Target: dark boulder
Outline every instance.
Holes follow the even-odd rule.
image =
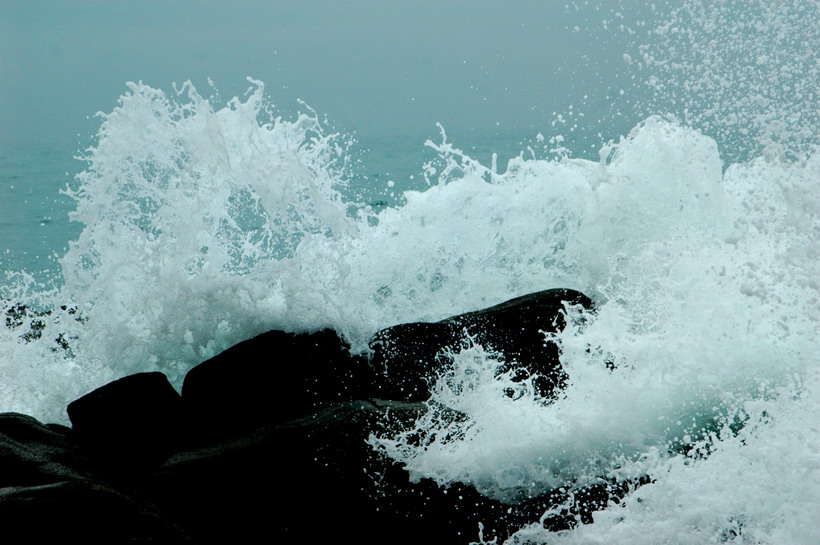
[[[152,544],[164,544],[171,545],[192,543],[183,530],[163,517],[149,504],[143,503],[104,483],[85,480],[75,480],[30,487],[16,487],[0,488],[0,521],[5,543],[77,543],[101,545]]]
[[[498,373],[513,371],[516,381],[531,380],[537,395],[547,399],[565,385],[566,376],[559,362],[559,350],[556,344],[545,339],[545,333],[562,331],[566,324],[564,315],[565,305],[578,305],[588,310],[595,308],[592,300],[580,292],[567,289],[553,289],[527,295],[481,310],[455,316],[433,323],[411,323],[398,325],[379,331],[369,343],[373,353],[371,361],[375,372],[377,396],[410,401],[426,400],[430,395],[430,385],[448,362],[448,352],[457,352],[471,338],[486,349],[500,354],[502,362]]]
[[[163,373],[151,372],[131,375],[105,385],[68,404],[67,412],[78,440],[85,450],[112,474],[124,477],[138,476],[142,473],[159,465],[177,448],[181,427],[182,410],[180,397]]]
[[[179,453],[169,459],[152,478],[147,493],[161,509],[189,530],[196,542],[206,544],[274,542],[322,543],[343,541],[342,536],[355,543],[384,543],[384,535],[371,539],[370,532],[382,527],[372,494],[379,477],[372,471],[377,455],[366,442],[368,435],[380,426],[386,412],[392,411],[391,418],[403,418],[411,422],[423,407],[392,404],[380,407],[365,401],[337,403],[293,420],[277,422],[225,440]]]
[[[557,346],[545,340],[544,333],[564,329],[566,304],[592,309],[589,298],[573,290],[548,290],[434,323],[403,324],[381,331],[372,339],[373,359],[351,355],[347,344],[332,330],[301,334],[271,331],[237,345],[189,371],[180,397],[161,373],[142,373],[111,382],[68,405],[73,428],[43,424],[23,415],[0,415],[0,523],[7,535],[23,535],[35,542],[80,541],[86,543],[235,543],[284,542],[327,543],[347,540],[360,544],[470,543],[480,540],[502,542],[520,527],[540,521],[546,529],[556,531],[592,521],[592,512],[621,497],[637,484],[602,481],[577,487],[573,485],[508,504],[481,495],[475,488],[457,482],[445,488],[426,478],[412,483],[404,466],[374,449],[367,440],[373,435],[390,436],[410,428],[428,407],[429,385],[448,363],[446,351],[457,351],[468,338],[500,353],[499,372],[510,371],[533,384],[545,398],[564,385]]]
[[[243,433],[259,426],[287,420],[314,412],[335,403],[345,402],[370,397],[372,388],[369,366],[364,358],[351,355],[347,344],[333,330],[323,330],[313,333],[294,334],[282,331],[270,331],[236,345],[193,368],[185,377],[182,389],[182,397],[189,429],[195,440],[204,441],[225,438],[233,434]]]
[[[23,415],[0,415],[3,472],[0,476],[0,520],[5,536],[25,536],[25,542],[42,543],[71,542],[116,544],[123,543],[186,543],[203,544],[281,542],[328,543],[346,538],[361,545],[388,543],[396,545],[436,542],[456,545],[477,542],[481,524],[484,540],[501,542],[520,527],[537,522],[548,509],[554,513],[542,520],[548,530],[560,530],[591,522],[591,512],[625,495],[627,487],[605,482],[583,487],[572,487],[510,505],[482,496],[472,487],[458,483],[442,488],[429,479],[412,482],[402,465],[375,452],[366,441],[372,433],[385,434],[408,427],[427,408],[425,404],[377,400],[337,403],[306,416],[266,426],[203,447],[179,451],[159,467],[130,482],[112,481],[99,474],[94,459],[84,457],[69,428],[46,426]]]
[[[85,543],[113,545],[131,543],[191,543],[184,531],[135,494],[106,480],[98,458],[89,455],[76,440],[76,433],[69,428],[53,424],[45,425],[31,417],[14,413],[0,414],[0,524],[4,543]]]
[[[87,479],[92,472],[93,464],[74,441],[72,430],[59,425],[45,425],[30,416],[14,413],[2,413],[0,417],[0,487],[29,486],[36,486],[74,479]]]
[[[412,483],[402,465],[379,454],[367,442],[369,435],[407,427],[426,409],[424,404],[375,400],[337,403],[300,418],[263,427],[226,441],[179,453],[169,459],[152,478],[147,496],[161,509],[189,531],[198,544],[275,542],[322,543],[352,542],[361,545],[389,543],[395,545],[425,543],[465,544],[477,541],[480,522],[484,525],[486,537],[505,537],[525,523],[537,521],[544,509],[542,505],[511,506],[480,495],[474,488],[457,483],[446,489],[429,480]]]
[[[412,483],[404,466],[374,450],[367,441],[371,434],[388,434],[408,427],[428,408],[422,403],[375,400],[337,403],[300,418],[264,426],[224,441],[175,454],[148,481],[143,492],[163,513],[186,529],[197,544],[277,542],[330,543],[349,541],[360,545],[438,543],[461,545],[478,542],[480,524],[484,540],[502,542],[524,525],[537,523],[549,509],[554,513],[543,520],[548,530],[563,530],[591,521],[591,512],[623,497],[628,487],[605,481],[584,486],[571,486],[509,504],[481,495],[474,487],[455,482],[444,488],[428,478]]]

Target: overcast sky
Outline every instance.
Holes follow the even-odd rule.
[[[515,132],[531,137],[551,120],[552,111],[564,111],[587,94],[587,108],[604,107],[618,80],[616,74],[624,71],[625,33],[618,29],[617,11],[633,17],[613,0],[591,1],[579,9],[570,1],[448,1],[416,0],[136,1],[0,0],[0,140],[74,139],[95,133],[100,121],[86,118],[114,108],[128,81],[140,81],[172,93],[171,83],[191,79],[204,96],[212,94],[206,82],[211,78],[225,100],[248,88],[247,75],[263,81],[276,107],[287,114],[301,98],[340,129],[364,135],[435,133],[435,122],[442,122],[449,132]]]

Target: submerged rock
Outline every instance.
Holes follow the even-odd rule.
[[[498,368],[499,373],[512,371],[517,381],[531,380],[537,396],[548,398],[565,386],[566,375],[560,365],[558,345],[545,339],[545,334],[561,331],[566,325],[564,314],[565,305],[579,305],[588,311],[594,308],[593,301],[581,292],[567,289],[553,289],[527,295],[481,310],[454,316],[438,322],[401,324],[379,331],[370,342],[378,396],[411,401],[427,400],[430,396],[430,385],[449,360],[448,353],[457,352],[470,340],[500,355],[502,363]]]

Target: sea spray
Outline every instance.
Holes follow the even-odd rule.
[[[514,502],[565,484],[649,476],[654,481],[595,515],[595,524],[552,535],[536,524],[520,530],[513,543],[818,543],[818,399],[820,160],[816,152],[817,2],[689,2],[634,48],[629,60],[649,101],[629,93],[643,121],[620,141],[602,144],[598,161],[572,160],[564,152],[547,161],[525,153],[501,169],[481,164],[445,138],[429,144],[436,157],[425,170],[430,188],[406,193],[400,204],[375,213],[348,190],[345,168],[347,139],[330,133],[311,111],[287,121],[272,115],[261,84],[253,82],[249,94],[222,104],[203,99],[190,84],[171,96],[141,84],[131,84],[119,107],[105,116],[96,143],[87,151],[88,168],[70,188],[84,230],[63,259],[63,287],[46,289],[25,273],[11,273],[0,290],[7,328],[0,328],[0,395],[5,409],[26,412],[44,420],[65,422],[64,405],[87,391],[130,372],[160,369],[178,384],[187,369],[232,344],[274,327],[294,331],[334,327],[361,353],[375,330],[403,321],[439,319],[549,287],[577,288],[596,299],[597,312],[555,336],[570,385],[554,402],[545,404],[523,386],[495,373],[498,358],[477,345],[458,353],[433,389],[429,412],[403,434],[373,438],[374,445],[405,464],[413,479],[470,483],[487,495]],[[719,53],[736,45],[755,54],[734,54],[729,63]]]
[[[432,477],[442,484],[460,480],[505,500],[542,493],[565,482],[583,482],[606,476],[628,460],[642,459],[652,452],[671,457],[727,425],[740,426],[746,418],[744,403],[768,397],[814,361],[811,339],[816,339],[817,297],[806,276],[811,270],[811,244],[787,211],[789,199],[785,191],[770,192],[768,208],[757,222],[749,218],[750,200],[756,201],[756,174],[731,168],[723,178],[714,141],[657,118],[648,120],[621,144],[610,164],[587,164],[586,203],[559,255],[563,262],[584,263],[573,279],[598,297],[599,310],[582,331],[571,328],[557,336],[563,348],[562,363],[571,380],[568,388],[555,403],[545,407],[527,397],[512,402],[498,383],[491,388],[436,388],[430,405],[463,412],[464,418],[453,419],[439,409],[429,412],[413,431],[396,438],[379,438],[374,442],[405,463],[413,478]],[[755,168],[771,181],[786,172],[792,188],[809,189],[814,179],[816,166],[760,163]],[[455,356],[452,373],[492,375],[493,357],[471,349]],[[584,161],[564,161],[556,164],[529,164],[530,170],[562,168],[567,172]],[[514,167],[498,184],[523,183]],[[767,231],[763,239],[754,227],[739,236],[738,229],[751,223]],[[520,249],[532,248],[532,241],[521,241]],[[450,384],[453,378],[445,373],[441,380]],[[459,182],[446,187],[456,193]],[[610,371],[606,362],[611,359],[616,369]],[[561,193],[561,180],[552,189]],[[483,273],[494,273],[486,263]]]
[[[261,262],[275,258],[285,263],[303,236],[313,233],[327,236],[353,228],[335,186],[342,181],[330,173],[332,158],[339,158],[333,137],[324,137],[315,118],[303,113],[292,123],[265,117],[262,83],[256,82],[245,101],[235,99],[217,111],[187,83],[180,91],[188,100],[169,100],[162,92],[134,84],[119,108],[104,117],[99,144],[89,157],[89,168],[79,176],[80,187],[72,194],[79,203],[71,218],[87,225],[64,259],[65,296],[84,301],[89,318],[107,324],[96,334],[122,338],[122,345],[106,342],[104,356],[130,363],[136,369],[161,356],[166,367],[177,358],[187,366],[277,322],[281,303],[274,280],[256,275]]]
[[[820,110],[817,84],[820,74],[817,52],[820,41],[820,4],[812,0],[788,0],[773,2],[762,0],[686,0],[669,3],[667,9],[653,7],[651,23],[620,27],[630,38],[627,68],[632,74],[632,84],[624,97],[615,101],[617,115],[646,115],[652,113],[672,113],[687,125],[696,127],[719,142],[724,165],[747,161],[758,156],[800,158],[815,149],[820,128]]]
[[[288,326],[282,311],[286,308],[281,279],[286,269],[299,266],[291,258],[302,237],[316,233],[326,238],[356,229],[337,190],[344,180],[335,173],[344,167],[344,143],[324,131],[313,113],[301,114],[292,122],[270,117],[261,82],[254,82],[246,97],[215,108],[186,83],[174,97],[142,84],[131,84],[115,110],[105,115],[96,142],[86,153],[87,168],[67,192],[78,203],[70,219],[85,224],[81,234],[60,261],[64,278],[61,287],[46,291],[22,274],[12,274],[3,288],[3,305],[8,308],[21,303],[48,313],[4,330],[3,391],[4,409],[33,413],[43,419],[64,421],[64,405],[79,394],[113,378],[134,372],[161,369],[179,386],[185,370],[237,342],[271,328]],[[76,308],[83,321],[64,319],[57,310],[63,305]],[[21,342],[33,323],[45,328],[42,337]],[[70,350],[56,350],[53,341],[60,335],[69,338]],[[267,260],[276,260],[280,266],[271,272],[260,266]]]

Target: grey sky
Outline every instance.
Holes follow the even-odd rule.
[[[92,1],[0,0],[0,140],[74,139],[92,134],[100,121],[86,119],[98,111],[111,111],[127,82],[140,80],[171,93],[171,83],[191,79],[203,94],[210,95],[206,79],[211,77],[224,100],[247,89],[246,75],[261,79],[278,110],[288,113],[301,98],[340,129],[365,135],[434,133],[437,121],[453,132],[517,132],[530,137],[549,123],[552,111],[564,111],[586,94],[589,109],[610,103],[606,96],[624,68],[624,33],[617,30],[617,1],[601,1],[579,8],[565,1],[423,1],[419,0],[249,1]],[[602,20],[612,22],[605,31]]]

